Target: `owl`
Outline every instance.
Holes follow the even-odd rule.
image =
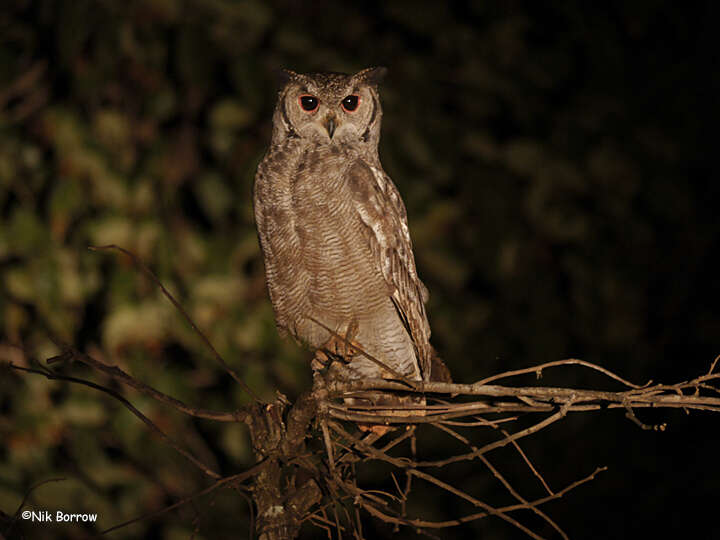
[[[302,74],[284,70],[284,79],[274,111],[271,144],[256,173],[253,198],[255,219],[265,266],[266,279],[278,329],[316,351],[325,351],[342,358],[347,378],[404,378],[420,381],[430,380],[434,355],[429,339],[431,333],[425,307],[429,294],[417,274],[404,204],[395,185],[382,167],[378,153],[382,112],[377,86],[387,70],[381,67],[365,69],[355,74],[324,73]],[[357,347],[347,347],[348,339]],[[383,366],[368,357],[380,360]],[[435,379],[447,379],[441,374]]]

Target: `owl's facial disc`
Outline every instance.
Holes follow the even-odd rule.
[[[291,126],[293,131],[302,138],[321,144],[355,144],[361,142],[367,142],[371,127],[377,128],[377,119],[381,113],[372,87],[368,85],[363,76],[349,76],[337,74],[316,74],[311,76],[307,75],[296,75],[294,82],[289,84],[286,91],[283,112],[286,125]]]

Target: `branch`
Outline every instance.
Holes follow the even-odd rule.
[[[89,355],[53,338],[56,345],[64,351],[61,355],[50,358],[45,362],[51,364],[76,360],[90,367],[106,374],[118,381],[137,390],[143,394],[165,404],[170,406],[183,413],[191,416],[224,422],[244,422],[248,414],[247,410],[237,410],[233,412],[217,411],[189,406],[177,399],[161,392],[136,379],[117,366],[111,366],[97,360]]]
[[[261,402],[260,399],[250,387],[248,387],[235,371],[228,365],[203,332],[197,326],[187,313],[151,270],[135,255],[131,252],[116,245],[113,244],[104,246],[88,246],[91,251],[112,250],[117,250],[129,257],[136,266],[158,286],[166,297],[183,316],[188,323],[192,328],[200,337],[211,351],[218,362],[223,368],[241,387],[255,402]]]
[[[211,492],[229,483],[237,484],[246,480],[256,475],[264,469],[267,465],[267,461],[262,461],[246,471],[227,477],[223,478],[206,488],[171,505],[157,511],[151,512],[116,525],[102,531],[100,534],[103,535],[140,521],[161,515],[190,502],[195,499]]]
[[[17,370],[30,373],[42,375],[51,380],[63,380],[79,384],[90,387],[105,393],[113,397],[119,401],[131,412],[162,438],[174,449],[182,455],[206,474],[214,478],[221,478],[220,474],[214,471],[209,467],[193,456],[165,433],[154,423],[136,408],[126,399],[115,391],[92,382],[70,376],[60,375],[48,370],[44,370],[27,368],[10,363],[10,367]]]

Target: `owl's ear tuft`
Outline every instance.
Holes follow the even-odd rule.
[[[297,73],[291,70],[284,68],[280,68],[275,70],[275,77],[278,85],[282,87],[292,80],[298,77]]]
[[[367,68],[361,71],[354,76],[355,78],[363,81],[367,84],[377,86],[384,78],[388,71],[386,67],[379,66],[381,67],[375,67]]]

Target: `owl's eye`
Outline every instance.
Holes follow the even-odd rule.
[[[343,99],[341,103],[343,108],[346,112],[352,112],[356,110],[359,104],[360,99],[358,95],[354,94],[348,96]]]
[[[307,94],[299,96],[298,100],[301,107],[304,111],[308,112],[312,112],[316,110],[318,106],[318,99],[314,96]]]

